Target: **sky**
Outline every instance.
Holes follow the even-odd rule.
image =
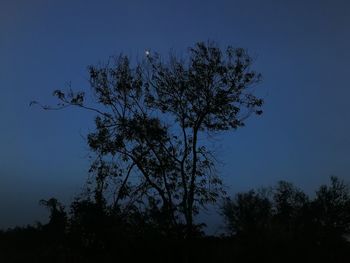
[[[171,50],[181,53],[198,41],[214,40],[222,47],[229,45],[246,48],[254,59],[254,69],[262,73],[263,81],[257,88],[257,93],[265,99],[263,116],[249,118],[244,128],[221,135],[215,142],[215,150],[220,161],[218,169],[230,194],[256,187],[273,185],[279,180],[291,181],[311,195],[320,184],[327,183],[330,175],[335,175],[350,183],[350,124],[349,120],[350,32],[349,0],[297,0],[291,1],[229,0],[198,0],[98,1],[0,0],[0,215],[0,229],[47,220],[47,212],[37,204],[39,200],[54,196],[68,204],[81,189],[86,180],[89,167],[89,151],[85,137],[94,127],[93,114],[73,109],[58,111],[44,111],[37,107],[29,107],[30,101],[37,100],[49,105],[57,102],[52,96],[53,89],[66,89],[69,82],[74,90],[89,89],[87,66],[95,64],[121,52],[132,57],[141,57],[147,48],[165,55]],[[218,229],[221,222],[213,208],[205,214],[208,222]]]

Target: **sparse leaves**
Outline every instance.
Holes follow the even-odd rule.
[[[115,191],[122,197],[128,197],[130,201],[146,205],[144,209],[151,209],[152,213],[167,218],[166,223],[175,226],[186,222],[188,234],[193,230],[193,215],[209,202],[215,202],[224,192],[221,186],[222,182],[215,171],[215,163],[209,150],[197,139],[203,133],[214,131],[218,132],[238,128],[244,126],[245,120],[252,114],[260,115],[263,101],[252,93],[248,88],[260,81],[260,74],[250,69],[252,60],[244,49],[229,47],[222,51],[215,43],[200,43],[189,49],[187,60],[181,60],[172,54],[165,63],[157,53],[148,53],[144,62],[134,65],[127,56],[121,55],[116,57],[107,64],[89,67],[90,84],[99,107],[93,108],[85,105],[84,93],[71,91],[66,94],[59,90],[54,91],[54,95],[62,102],[61,107],[76,106],[99,113],[95,120],[96,130],[88,135],[88,144],[101,160],[98,166],[91,166],[97,177],[96,186],[102,194],[107,177],[119,178]],[[118,163],[122,176],[115,176],[115,167],[106,168]]]

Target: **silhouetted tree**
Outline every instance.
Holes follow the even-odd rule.
[[[227,229],[231,235],[245,236],[251,238],[253,235],[257,237],[264,235],[270,227],[270,223],[272,215],[272,204],[268,198],[252,190],[246,193],[238,193],[233,200],[229,199],[229,198],[225,200],[222,209],[223,215],[226,223]]]
[[[297,239],[305,234],[305,226],[309,218],[307,218],[307,214],[309,207],[309,200],[307,195],[302,191],[296,187],[291,183],[283,181],[280,181],[274,189],[273,188],[272,194],[273,218],[272,227],[274,232],[273,234],[279,241],[284,240],[288,241]]]
[[[278,248],[280,253],[285,253],[293,249],[299,251],[316,251],[321,255],[331,258],[340,253],[337,257],[350,256],[344,251],[349,248],[345,237],[349,234],[350,226],[350,192],[348,186],[342,181],[335,177],[331,177],[331,181],[330,185],[322,185],[316,193],[316,197],[312,200],[303,192],[290,183],[282,181],[268,191],[263,192],[262,194],[252,190],[248,192],[237,194],[234,199],[227,199],[224,203],[222,210],[226,225],[230,235],[253,244],[260,240],[265,244],[270,244],[270,247]]]
[[[317,236],[319,236],[320,242],[326,243],[340,241],[344,240],[345,236],[350,233],[350,195],[349,186],[337,177],[332,176],[330,186],[322,185],[316,193],[316,197],[312,204],[312,211],[314,215],[314,221],[316,228]]]
[[[40,200],[40,204],[46,207],[50,211],[49,222],[46,226],[48,230],[52,233],[52,235],[57,237],[63,235],[66,229],[67,223],[67,215],[64,209],[64,206],[55,198],[51,198],[47,200]]]
[[[181,59],[172,54],[167,61],[162,60],[158,54],[147,51],[145,60],[132,66],[129,57],[121,55],[115,58],[106,65],[89,67],[90,83],[98,105],[94,108],[86,105],[84,92],[66,94],[58,89],[53,93],[60,101],[58,108],[75,106],[96,112],[96,131],[88,135],[89,146],[99,156],[91,170],[97,174],[97,198],[102,201],[102,194],[112,180],[115,188],[114,207],[122,206],[127,207],[136,202],[138,206],[148,207],[161,218],[165,225],[176,228],[184,224],[190,236],[193,229],[193,216],[198,213],[200,208],[210,202],[215,202],[223,192],[220,178],[216,173],[212,153],[203,139],[208,132],[212,135],[220,131],[233,130],[243,126],[246,119],[252,114],[261,114],[262,100],[253,95],[252,87],[261,80],[261,76],[251,69],[252,60],[244,49],[230,47],[222,50],[215,44],[201,42],[190,48],[186,59]],[[53,108],[44,106],[45,110]],[[130,178],[138,176],[137,180]]]

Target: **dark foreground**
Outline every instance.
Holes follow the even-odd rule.
[[[49,223],[0,231],[0,262],[50,262],[54,263],[105,262],[229,262],[320,262],[341,263],[350,262],[350,244],[349,240],[350,232],[350,188],[337,178],[331,178],[330,186],[321,186],[313,200],[290,183],[281,182],[269,192],[252,190],[245,193],[239,193],[232,199],[225,201],[222,210],[227,230],[226,236],[218,237],[206,236],[203,231],[203,225],[188,226],[179,224],[169,224],[168,218],[163,210],[151,209],[140,211],[136,209],[122,210],[114,206],[109,206],[101,199],[78,199],[71,204],[69,212],[54,198],[39,202],[50,210]]]
[[[255,240],[245,240],[233,238],[204,237],[188,240],[140,238],[136,241],[126,237],[120,238],[119,241],[106,241],[102,244],[91,244],[80,242],[76,239],[72,238],[55,239],[43,231],[32,228],[26,228],[9,231],[0,235],[1,258],[0,262],[125,262],[230,262],[350,262],[350,247],[348,242],[332,243],[319,245],[301,241],[292,243],[279,240],[271,241]]]

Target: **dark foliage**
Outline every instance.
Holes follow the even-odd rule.
[[[95,130],[88,135],[88,144],[96,158],[90,170],[92,176],[86,193],[72,203],[68,212],[55,198],[39,202],[50,210],[49,223],[0,231],[0,262],[124,262],[128,261],[173,262],[255,262],[259,261],[282,262],[309,261],[346,262],[350,260],[350,247],[346,238],[350,230],[350,194],[346,184],[332,176],[330,185],[321,186],[312,200],[298,188],[287,182],[280,182],[274,188],[237,194],[234,199],[228,199],[224,202],[222,210],[228,230],[228,236],[216,237],[205,236],[202,224],[195,224],[194,217],[201,208],[225,195],[220,178],[215,169],[215,158],[207,143],[201,143],[206,136],[244,126],[246,119],[253,114],[261,115],[263,101],[255,96],[251,88],[260,81],[261,76],[251,69],[252,60],[244,49],[229,47],[222,51],[216,44],[200,42],[190,49],[184,61],[173,55],[165,62],[158,54],[147,52],[145,60],[134,65],[127,56],[120,55],[105,65],[89,67],[90,83],[96,102],[94,106],[88,105],[84,92],[64,92],[57,90],[53,93],[59,100],[58,109],[72,106],[95,112]],[[54,109],[44,105],[43,109]]]
[[[251,68],[253,61],[244,49],[229,47],[222,49],[212,42],[199,42],[189,49],[184,60],[172,55],[165,61],[157,53],[147,52],[145,59],[139,63],[133,63],[129,57],[122,55],[112,58],[107,64],[89,67],[90,85],[96,103],[92,106],[87,103],[83,92],[64,92],[57,89],[53,94],[59,99],[58,109],[66,108],[71,106],[95,112],[95,131],[88,135],[88,143],[92,151],[96,156],[96,160],[90,168],[95,177],[95,196],[102,202],[108,203],[122,210],[137,209],[144,214],[148,208],[148,213],[161,219],[163,230],[173,231],[186,226],[185,235],[190,236],[195,234],[194,216],[205,206],[218,200],[224,193],[221,180],[215,169],[215,159],[211,150],[203,140],[208,133],[212,136],[219,132],[238,129],[244,125],[247,118],[253,114],[261,115],[263,101],[254,95],[254,87],[262,77]],[[113,192],[113,198],[106,197],[106,192]],[[45,105],[43,109],[54,109]]]
[[[330,186],[324,185],[317,190],[315,199],[310,200],[306,194],[288,182],[279,182],[276,187],[269,189],[264,189],[257,192],[252,190],[246,193],[238,193],[233,200],[227,199],[224,203],[222,209],[227,228],[231,236],[247,247],[263,247],[268,251],[286,256],[288,258],[293,258],[297,255],[308,255],[310,260],[314,258],[322,259],[334,262],[350,256],[349,238],[350,222],[350,191],[344,182],[332,176]]]
[[[274,188],[237,194],[233,200],[227,200],[222,208],[230,236],[214,237],[206,236],[201,232],[189,239],[184,239],[182,234],[176,235],[175,229],[172,236],[148,214],[140,214],[138,210],[126,214],[115,208],[102,205],[95,200],[85,199],[77,199],[71,204],[69,214],[65,211],[62,205],[54,198],[40,202],[50,209],[49,223],[43,225],[39,223],[37,225],[0,231],[0,242],[1,262],[119,262],[131,261],[172,262],[255,262],[259,261],[280,262],[348,262],[350,258],[350,247],[346,237],[349,233],[349,216],[350,192],[343,182],[333,177],[330,185],[321,186],[314,199],[310,200],[303,192],[289,183],[281,182]]]

